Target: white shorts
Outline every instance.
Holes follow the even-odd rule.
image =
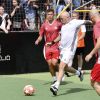
[[[60,57],[60,61],[61,61],[67,64],[69,68],[70,66],[71,68],[73,61],[73,59],[75,54],[76,48],[72,51],[70,50],[72,49],[64,48],[62,50],[61,48]]]

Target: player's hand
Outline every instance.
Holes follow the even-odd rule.
[[[47,41],[46,46],[50,46],[56,43],[53,41],[50,42],[48,42]]]
[[[38,45],[39,43],[39,41],[37,39],[35,42],[35,45]]]
[[[48,42],[47,44],[46,42],[46,46],[51,46],[52,44],[52,42]]]
[[[88,62],[89,62],[89,60],[93,57],[91,56],[93,55],[89,54],[85,57],[85,61]]]

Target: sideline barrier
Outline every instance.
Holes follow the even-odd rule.
[[[29,32],[18,33],[16,32],[12,32],[8,34],[0,33],[0,48],[1,46],[0,53],[0,74],[8,74],[25,73],[41,72],[45,72],[49,71],[48,65],[47,64],[43,56],[43,47],[44,41],[43,41],[37,46],[36,47],[34,43],[37,37],[38,37],[38,33],[36,32],[32,33],[34,32],[29,33]],[[90,52],[93,47],[92,34],[93,33],[89,32],[86,35],[86,36],[85,40],[89,40],[86,42],[85,55]],[[84,62],[84,66],[82,67],[85,69],[91,69],[93,65],[95,60],[93,59],[88,63]],[[77,68],[76,64],[76,61],[75,60],[74,64]]]

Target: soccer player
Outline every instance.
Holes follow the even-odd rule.
[[[83,62],[83,57],[85,45],[84,38],[86,33],[86,29],[85,25],[81,25],[77,34],[78,34],[78,42],[76,52],[77,57],[78,61],[78,70],[81,71],[82,70]],[[79,19],[79,13],[77,12],[73,12],[72,15],[72,19]]]
[[[40,41],[41,41],[44,36],[45,40],[44,51],[44,56],[49,66],[50,72],[53,78],[53,82],[56,81],[56,71],[59,57],[59,53],[60,55],[58,47],[59,43],[57,42],[55,43],[56,38],[59,36],[59,33],[61,29],[62,24],[58,20],[54,19],[54,10],[52,9],[48,9],[47,12],[46,19],[44,23],[42,25],[39,32],[39,36],[37,40],[35,42],[36,45],[38,45]]]
[[[10,31],[11,22],[8,14],[6,13],[4,13],[4,7],[2,6],[0,6],[0,29],[6,33],[8,33],[9,29]]]
[[[90,18],[93,23],[94,23],[93,31],[94,35],[93,33],[94,41],[94,47],[92,51],[85,57],[85,60],[88,62],[93,56],[93,55],[97,53],[97,60],[91,72],[91,85],[95,90],[100,97],[100,16],[99,12],[95,11],[92,10],[90,13]]]
[[[61,21],[63,25],[61,29],[61,38],[59,35],[59,39],[61,39],[60,44],[60,48],[59,46],[60,50],[60,61],[59,70],[57,78],[57,81],[53,84],[51,85],[50,89],[53,94],[53,95],[57,95],[57,92],[60,85],[60,83],[64,73],[64,69],[67,69],[67,72],[69,69],[69,71],[78,75],[80,79],[81,82],[83,79],[83,75],[80,71],[76,70],[72,67],[71,68],[73,59],[77,46],[77,32],[76,32],[78,27],[81,27],[79,26],[85,23],[90,22],[90,21],[81,20],[73,19],[72,21],[68,12],[63,12],[60,17]],[[56,40],[55,42],[57,42]]]

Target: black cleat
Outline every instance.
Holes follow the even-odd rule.
[[[52,86],[51,85],[50,90],[53,94],[55,97],[57,94],[58,89],[54,86]]]
[[[57,80],[56,80],[51,83],[53,85]]]
[[[80,70],[80,76],[79,74],[80,81],[83,81],[83,74]]]
[[[65,74],[67,77],[71,77],[70,76],[68,72],[65,72]]]

